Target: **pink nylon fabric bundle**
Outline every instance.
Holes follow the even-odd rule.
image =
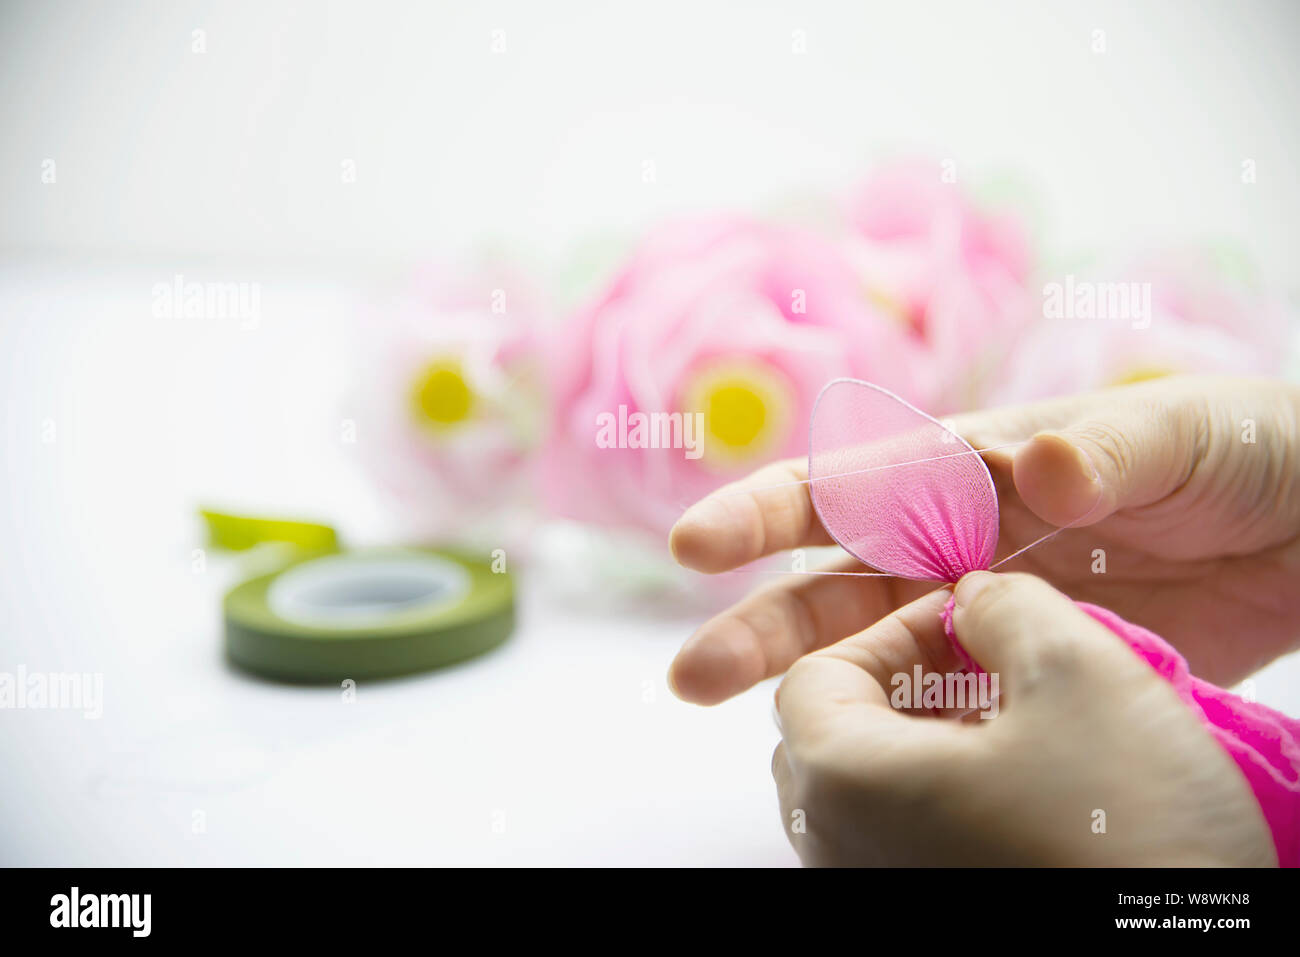
[[[955,582],[967,572],[990,568],[996,551],[999,521],[996,491],[989,470],[975,449],[941,423],[879,386],[851,379],[835,379],[824,388],[814,409],[810,435],[809,488],[814,507],[830,535],[854,557],[879,571],[910,579]],[[1300,867],[1300,722],[1191,675],[1185,659],[1162,638],[1096,605],[1077,603],[1086,613],[1117,635],[1166,680],[1237,764],[1253,792],[1270,827],[1281,866]],[[953,633],[950,601],[944,615],[946,631],[967,668],[979,670]]]

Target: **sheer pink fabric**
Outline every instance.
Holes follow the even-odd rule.
[[[911,579],[955,582],[966,572],[990,568],[996,550],[999,520],[995,487],[982,457],[944,425],[879,386],[841,378],[825,386],[814,409],[810,435],[809,488],[814,507],[831,536],[854,557],[879,571]],[[1098,606],[1078,603],[1085,612],[1116,634],[1169,683],[1241,769],[1270,827],[1282,866],[1300,866],[1300,722],[1190,675],[1185,659],[1160,637]],[[979,670],[953,633],[950,602],[944,613],[945,629],[968,669]]]
[[[998,538],[998,503],[989,469],[968,443],[939,422],[883,388],[853,379],[835,379],[823,389],[814,408],[810,434],[809,478],[812,500],[825,528],[851,555],[883,572],[911,579],[955,581],[967,571],[990,567]]]

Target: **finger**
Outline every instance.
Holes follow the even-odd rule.
[[[1205,454],[1209,397],[1225,385],[1221,377],[1177,377],[962,415],[950,420],[953,427],[976,447],[1025,442],[1017,451],[999,450],[984,457],[987,462],[1013,463],[1016,491],[1034,513],[1056,526],[1094,524],[1121,508],[1137,507],[1158,501],[1182,485]]]
[[[914,681],[916,668],[923,674],[954,675],[964,665],[944,630],[942,612],[951,596],[951,588],[945,587],[927,593],[883,618],[872,627],[826,648],[821,654],[840,658],[867,672],[882,688],[895,689],[902,679]],[[967,708],[932,707],[926,708],[914,707],[909,697],[901,704],[894,700],[891,690],[891,706],[908,713],[957,718],[967,713]]]
[[[1160,500],[1184,484],[1204,454],[1207,420],[1203,395],[1174,392],[1161,395],[1136,387],[1114,390],[1113,404],[1059,428],[1038,433],[1017,453],[1014,466],[1015,483],[1023,500],[1037,515],[1057,525],[1092,524],[1123,508],[1144,506]]]
[[[900,602],[931,590],[933,586],[894,579],[794,574],[754,593],[705,623],[687,640],[669,668],[669,683],[682,700],[711,706],[744,691],[760,681],[782,673],[801,656],[852,635],[890,613]],[[864,566],[852,561],[839,562],[828,570],[861,570]]]
[[[793,819],[795,783],[793,773],[786,756],[784,742],[779,742],[773,753],[771,765],[772,774],[777,789],[778,801],[784,829],[791,844],[798,852],[797,834],[792,828]]]
[[[933,745],[950,747],[959,726],[948,722],[919,720],[891,707],[889,690],[894,674],[909,673],[917,663],[927,670],[938,670],[952,663],[941,649],[945,642],[939,615],[948,595],[942,590],[927,595],[891,614],[858,635],[797,661],[780,685],[777,702],[783,738],[795,759],[814,753],[829,743],[851,744],[864,761],[874,757],[908,759],[907,750],[914,746],[922,749],[911,757],[917,760],[934,757]]]
[[[1133,402],[1168,396],[1172,393],[1204,395],[1209,385],[1203,377],[1172,377],[1163,380],[1039,400],[1019,405],[997,407],[958,414],[943,421],[977,448],[1026,441],[1041,431],[1058,429],[1091,418],[1105,418],[1117,409]]]
[[[1002,462],[1010,466],[1019,445],[1041,431],[1060,427],[1079,418],[1090,405],[1091,395],[1074,395],[1043,400],[1021,405],[978,410],[957,415],[942,421],[977,449],[1011,445],[1013,448],[994,448],[980,456],[987,462]]]
[[[882,688],[890,688],[899,674],[910,675],[917,665],[926,673],[946,673],[962,665],[943,628],[941,612],[951,596],[950,588],[935,589],[924,583],[909,583],[929,590],[909,603],[881,617],[871,626],[820,651],[819,655],[841,659],[864,671]],[[780,692],[778,688],[777,703],[779,713]]]
[[[966,650],[986,671],[997,673],[1003,690],[1019,702],[1033,695],[1047,695],[1057,704],[1060,697],[1080,692],[1082,679],[1118,667],[1123,669],[1137,661],[1117,636],[1044,581],[1031,575],[977,571],[964,576],[955,587],[954,631]]]
[[[1106,517],[1114,511],[1113,494],[1107,493],[1092,456],[1065,432],[1044,431],[1037,434],[1018,450],[1013,463],[1013,478],[1017,493],[1031,511],[1046,521],[1057,526],[1075,526],[1091,524]]]
[[[1204,451],[1206,380],[1187,378],[1132,386],[955,416],[947,423],[977,449],[1025,441],[1019,451],[995,450],[983,456],[992,467],[1013,462],[1015,486],[1027,506],[1041,518],[1055,525],[1094,524],[1120,508],[1144,505],[1164,497],[1185,481]],[[765,467],[749,477],[714,492],[686,511],[670,533],[670,548],[681,565],[705,572],[722,572],[784,549],[832,543],[814,511],[808,491],[806,461],[794,459]]]
[[[764,467],[746,478],[722,487],[687,509],[670,532],[669,545],[674,558],[682,565],[701,572],[715,573],[732,569],[773,553],[792,548],[833,544],[817,517],[807,490],[807,461],[792,459]]]

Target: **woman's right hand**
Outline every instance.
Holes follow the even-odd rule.
[[[777,708],[783,739],[771,761],[787,835],[804,864],[847,866],[1276,866],[1273,834],[1250,787],[1233,760],[1166,681],[1118,637],[1067,598],[1032,576],[973,572],[955,586],[954,627],[971,653],[998,678],[996,711],[980,698],[979,716],[966,722],[941,719],[896,701],[897,679],[925,666],[928,656],[886,659],[880,649],[897,646],[900,634],[924,647],[939,648],[947,643],[939,613],[948,591],[926,595],[856,636],[797,661],[780,685]]]

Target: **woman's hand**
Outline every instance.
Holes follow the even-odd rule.
[[[1019,447],[984,453],[997,487],[1001,514],[999,557],[1012,553],[1057,526],[1081,523],[1007,564],[1006,569],[1030,571],[1076,599],[1099,604],[1162,635],[1184,654],[1195,673],[1222,685],[1233,683],[1298,644],[1300,611],[1300,389],[1270,380],[1191,377],[1166,379],[1080,396],[959,416],[948,423],[978,449],[1024,441]],[[702,626],[681,649],[669,679],[680,697],[703,704],[716,703],[784,671],[803,655],[855,634],[935,586],[896,579],[794,576],[749,596]],[[766,486],[807,478],[806,461],[777,463],[707,497],[687,511],[672,530],[671,547],[679,563],[703,572],[723,572],[779,551],[832,543],[816,517],[806,485]],[[863,570],[847,558],[837,568]]]
[[[786,831],[801,860],[808,865],[1276,865],[1271,833],[1243,775],[1166,682],[1114,635],[1050,586],[1030,576],[974,572],[956,587],[955,627],[965,646],[998,679],[1002,695],[995,718],[964,723],[893,709],[890,700],[894,674],[912,675],[914,666],[949,672],[957,665],[937,614],[949,595],[946,589],[916,600],[863,633],[795,662],[778,690],[778,712],[784,739],[772,759]]]

